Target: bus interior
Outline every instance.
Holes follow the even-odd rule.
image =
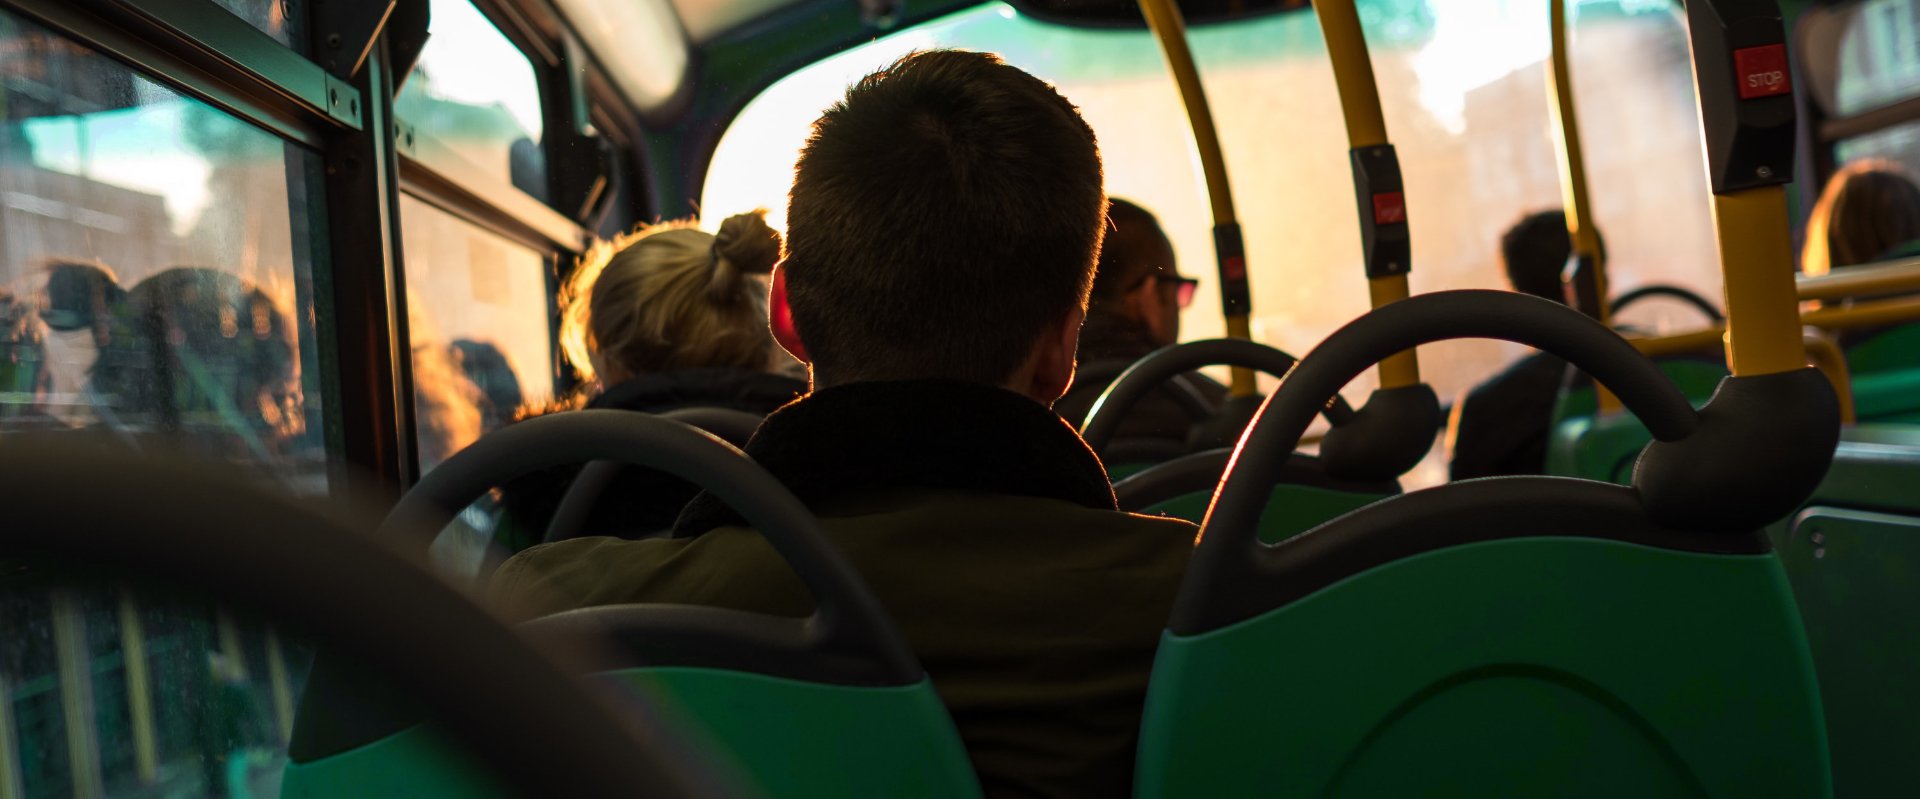
[[[1190,520],[1204,531],[1153,665],[1132,780],[1135,795],[1895,796],[1920,786],[1920,240],[1850,263],[1812,264],[1827,184],[1861,165],[1920,175],[1920,0],[279,0],[0,0],[0,797],[983,795],[965,750],[912,649],[806,507],[740,453],[761,417],[717,407],[652,414],[572,409],[604,382],[568,297],[595,248],[651,222],[755,213],[784,231],[797,161],[819,115],[863,76],[920,50],[990,51],[1068,97],[1098,137],[1106,191],[1154,213],[1191,292],[1174,343],[1136,360],[1080,367],[1104,391],[1076,427],[1107,468],[1120,509]],[[722,497],[764,533],[820,603],[814,617],[773,621],[609,605],[511,625],[477,598],[485,576],[519,548],[580,536],[623,464],[672,473]],[[1537,472],[1473,480],[1449,472],[1474,390],[1541,353],[1559,357]],[[1509,290],[1501,237],[1540,210],[1567,218],[1566,307],[1544,309]],[[1223,400],[1192,399],[1205,434],[1171,453],[1117,433],[1129,407],[1195,373],[1218,383]],[[495,488],[538,470],[587,463],[545,530],[508,530]],[[345,696],[399,709],[373,719],[337,712]]]

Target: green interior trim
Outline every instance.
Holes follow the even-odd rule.
[[[1850,372],[1855,376],[1920,369],[1920,323],[1897,327],[1878,334],[1847,348],[1846,355]]]
[[[768,796],[795,797],[903,796],[973,799],[981,796],[980,784],[946,709],[927,680],[908,686],[869,687],[820,684],[748,673],[683,667],[624,670],[607,675],[659,698],[662,712],[674,718],[672,728],[693,731],[730,767],[723,769]],[[289,764],[284,773],[282,795],[288,799],[352,796],[373,799],[491,799],[513,795],[495,783],[487,769],[431,727],[422,725],[341,754],[304,764]]]
[[[1920,669],[1920,637],[1914,636],[1910,617],[1900,610],[1920,606],[1920,516],[1887,514],[1816,506],[1770,529],[1806,624],[1831,738],[1835,791],[1838,796],[1920,796],[1920,766],[1911,755],[1920,749],[1920,693],[1912,689]],[[1904,498],[1920,502],[1909,490]]]
[[[306,763],[288,762],[281,776],[281,799],[331,799],[348,796],[364,799],[507,799],[516,795],[498,784],[488,768],[436,730],[426,726],[415,726],[387,738],[323,759]]]
[[[820,684],[747,673],[678,667],[630,670],[611,675],[652,694],[672,698],[667,713],[681,715],[679,726],[705,730],[731,752],[740,773],[769,796],[798,797],[912,796],[921,797],[980,797],[978,779],[947,711],[927,679],[910,686],[866,687]]]
[[[1729,372],[1722,363],[1686,358],[1670,358],[1656,361],[1656,365],[1697,407],[1711,397],[1721,380],[1728,376]],[[1552,417],[1556,426],[1573,417],[1592,416],[1597,412],[1597,396],[1594,388],[1588,386],[1564,392],[1558,400]]]
[[[1496,540],[1435,551],[1364,572],[1266,615],[1200,636],[1163,638],[1150,685],[1137,773],[1136,796],[1831,796],[1827,744],[1808,646],[1780,564],[1773,555],[1705,555],[1581,537]]]
[[[1339,516],[1383,499],[1383,495],[1339,491],[1311,486],[1277,485],[1271,493],[1261,516],[1259,536],[1263,542],[1270,544],[1279,542]],[[1149,507],[1143,513],[1163,515],[1199,523],[1203,520],[1213,494],[1209,491],[1186,494]]]

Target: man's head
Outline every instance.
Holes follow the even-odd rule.
[[[1501,244],[1504,266],[1512,290],[1562,303],[1566,302],[1561,274],[1571,253],[1571,244],[1564,213],[1558,209],[1530,214],[1511,227],[1503,237]]]
[[[1191,298],[1196,284],[1179,276],[1173,245],[1151,213],[1126,200],[1112,199],[1108,209],[1109,226],[1097,265],[1088,315],[1093,318],[1105,317],[1123,320],[1142,330],[1156,347],[1170,345],[1179,339],[1179,312]]]
[[[868,380],[945,378],[1007,386],[1049,403],[1071,382],[1073,354],[1103,230],[1105,204],[1100,159],[1094,135],[1073,106],[1045,83],[986,54],[955,51],[917,52],[861,80],[819,119],[798,163],[788,218],[788,254],[774,283],[791,308],[792,330],[774,329],[791,351],[801,338],[817,386]]]

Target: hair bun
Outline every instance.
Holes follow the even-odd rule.
[[[781,235],[765,222],[765,208],[753,212],[735,215],[723,221],[715,238],[714,248],[718,257],[729,262],[739,272],[751,274],[767,274],[779,259],[782,243]]]

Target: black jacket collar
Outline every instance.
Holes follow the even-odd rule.
[[[606,408],[656,413],[691,407],[722,407],[764,415],[805,392],[805,384],[792,378],[751,370],[728,368],[692,368],[639,376],[613,385],[587,403],[587,408]]]
[[[814,511],[838,499],[889,489],[947,489],[1059,499],[1091,508],[1113,510],[1117,506],[1103,465],[1068,424],[1044,406],[1006,389],[964,382],[925,380],[856,383],[819,390],[771,414],[748,443],[745,451]],[[719,526],[743,524],[744,520],[713,495],[703,492],[686,507],[675,526],[675,536],[697,535]]]

